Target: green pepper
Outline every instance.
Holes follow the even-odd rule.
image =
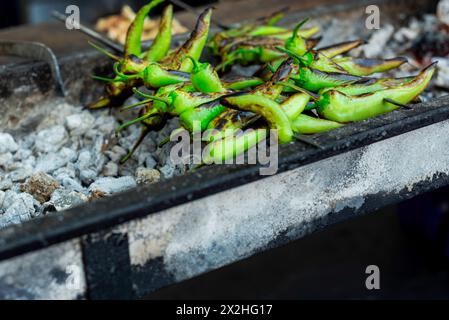
[[[189,56],[185,57],[190,59],[193,64],[191,79],[192,83],[198,91],[205,93],[209,93],[226,92],[227,90],[223,85],[218,75],[209,63],[201,63]]]
[[[237,131],[245,128],[260,118],[260,117],[252,112],[230,109],[226,109],[226,110],[210,121],[207,128],[208,130],[204,137],[203,136],[204,141],[209,141],[209,142],[221,139],[227,136],[232,135]]]
[[[234,39],[233,41],[227,44],[220,50],[221,62],[217,67],[218,70],[226,70],[231,64],[238,63],[244,65],[251,63],[263,62],[261,63],[272,61],[284,55],[274,48],[284,42],[275,38],[265,37],[243,37]]]
[[[296,119],[304,110],[306,106],[310,99],[309,95],[305,93],[297,93],[289,97],[281,103],[281,107],[289,119],[290,120]]]
[[[97,100],[87,105],[89,109],[98,109],[110,106],[121,106],[132,94],[132,87],[140,85],[139,81],[138,79],[134,79],[127,82],[120,81],[116,81],[107,83],[104,90],[104,94]]]
[[[161,110],[175,116],[179,115],[187,110],[193,109],[202,105],[219,99],[225,95],[222,93],[216,93],[206,94],[195,92],[186,92],[185,90],[179,89],[169,90],[160,96],[149,95],[142,92],[134,88],[134,92],[143,97],[149,100],[155,100],[153,104],[154,108]],[[165,107],[160,106],[165,104]]]
[[[189,38],[181,47],[171,53],[160,62],[169,69],[177,70],[190,73],[193,67],[192,61],[185,59],[186,56],[191,56],[194,60],[199,60],[208,37],[209,32],[212,9],[210,8],[204,11],[198,18],[196,25]]]
[[[142,34],[145,19],[151,10],[152,9],[164,1],[165,0],[154,0],[149,3],[141,8],[137,13],[135,18],[128,30],[126,38],[125,47],[125,58],[133,55],[139,57],[141,56]]]
[[[324,119],[321,119],[302,114],[299,114],[292,122],[292,129],[295,133],[304,134],[312,134],[324,132],[339,128],[343,126],[343,124],[337,122]]]
[[[223,79],[221,80],[224,87],[229,90],[236,90],[236,91],[245,89],[263,84],[265,82],[261,79],[256,77],[232,77],[234,78]]]
[[[285,28],[277,26],[259,26],[250,31],[245,35],[252,36],[269,36],[277,34],[286,32],[287,31]]]
[[[299,31],[301,27],[305,25],[309,20],[308,18],[307,18],[302,21],[295,27],[293,31],[292,36],[285,41],[285,48],[293,52],[298,55],[303,56],[308,50],[307,45],[305,39],[298,34]]]
[[[152,62],[157,62],[163,59],[167,54],[170,48],[171,44],[172,34],[173,12],[173,5],[168,5],[164,10],[160,22],[158,32],[156,37],[153,41],[150,47],[144,55],[144,60]]]
[[[363,120],[388,112],[395,110],[401,105],[405,105],[415,99],[426,87],[434,74],[436,63],[434,63],[425,69],[414,79],[405,84],[373,92],[353,96],[342,93],[337,90],[330,90],[325,92],[317,103],[318,106],[317,111],[326,119],[343,123]]]
[[[349,41],[325,47],[318,49],[317,51],[329,58],[333,58],[344,53],[346,53],[364,44],[366,44],[366,40],[357,40],[353,41]]]
[[[248,64],[252,62],[259,62],[264,63],[273,61],[286,55],[276,50],[276,47],[284,44],[288,47],[302,55],[308,50],[314,47],[318,42],[316,39],[308,40],[302,36],[300,28],[308,21],[308,18],[297,25],[294,30],[282,33],[285,36],[280,36],[279,32],[281,32],[282,28],[276,27],[260,27],[255,30],[243,32],[237,36],[227,38],[222,36],[219,43],[212,46],[215,55],[220,55],[222,61],[217,69],[224,70],[233,63]]]
[[[314,27],[306,28],[302,29],[298,31],[298,35],[305,39],[309,40],[318,33],[320,32],[320,28],[317,26],[312,26]],[[286,40],[292,36],[293,32],[289,29],[288,31],[281,33],[274,34],[269,37],[271,37],[282,40]]]
[[[332,88],[348,84],[354,83],[363,79],[363,78],[344,73],[323,72],[321,71],[305,67],[300,67],[297,74],[290,77],[298,86],[308,90],[316,92],[324,88]]]
[[[147,87],[154,88],[159,88],[165,86],[189,81],[190,75],[187,73],[180,72],[172,70],[167,70],[163,68],[157,64],[151,64],[142,72],[142,76],[143,82]]]
[[[183,72],[172,70],[168,70],[160,65],[156,63],[149,63],[145,68],[140,71],[136,68],[133,75],[127,75],[123,73],[119,70],[119,66],[117,63],[114,67],[114,72],[118,78],[126,82],[127,82],[131,79],[138,79],[146,86],[150,88],[159,88],[165,86],[190,81],[190,74]],[[142,64],[138,64],[139,66]]]
[[[227,107],[253,112],[262,116],[268,123],[270,127],[278,131],[279,141],[282,143],[290,142],[292,140],[293,134],[289,120],[287,116],[278,103],[264,96],[255,94],[243,94],[245,95],[234,96],[223,98],[222,100]]]
[[[344,71],[349,73],[353,75],[364,76],[370,75],[374,73],[384,72],[398,67],[407,62],[407,58],[399,57],[385,60],[381,59],[367,59],[363,58],[342,57],[333,60],[337,65],[344,69]]]
[[[212,54],[219,55],[219,53],[222,49],[225,41],[236,38],[240,37],[253,36],[268,36],[276,34],[288,32],[287,29],[275,26],[276,23],[283,17],[284,13],[282,12],[276,12],[268,17],[258,20],[257,23],[245,24],[239,27],[230,29],[215,33],[209,41],[207,45]]]
[[[96,80],[105,81],[106,83],[104,95],[97,100],[89,104],[87,108],[93,109],[97,109],[109,106],[115,106],[120,105],[129,97],[132,92],[132,86],[136,85],[140,85],[141,81],[140,79],[132,78],[124,78],[117,76],[114,78],[106,78],[98,76],[91,77]],[[117,66],[123,62],[124,68],[129,68],[131,70],[125,70],[124,72],[134,71],[137,67],[133,60],[137,58],[131,55],[127,58],[122,59],[93,43],[89,42],[89,44],[97,50],[106,55],[117,62],[113,66]]]
[[[316,50],[312,52],[306,52],[303,54],[296,54],[294,48],[292,48],[292,45],[289,46],[291,49],[280,47],[276,49],[288,54],[298,61],[297,63],[304,67],[311,67],[313,64],[314,55],[313,52],[318,53],[320,57],[326,57],[328,61],[330,57],[331,58],[349,51],[365,43],[364,40],[357,40],[353,41],[345,42],[334,45]],[[272,74],[286,59],[284,55],[282,57],[272,61],[271,63],[266,65],[259,70],[257,74],[263,79],[267,79],[271,77]],[[343,68],[337,66],[332,62],[331,64],[332,70],[338,70],[341,74],[341,72],[345,72]],[[307,47],[307,51],[310,51],[316,44],[311,47],[308,43]],[[299,53],[303,52],[299,49]],[[299,47],[301,45],[296,45]]]
[[[219,101],[214,101],[201,105],[193,109],[189,109],[183,112],[179,116],[180,122],[184,128],[193,133],[194,133],[194,126],[195,122],[200,123],[200,130],[203,131],[207,129],[210,122],[226,110],[226,107],[222,106]]]
[[[408,83],[414,79],[414,77],[405,77],[407,78],[389,79],[391,78],[374,79],[370,79],[362,80],[350,85],[341,86],[333,88],[338,91],[347,95],[358,95],[370,93],[381,90],[404,85]],[[320,91],[320,94],[322,94],[331,89],[328,88]]]
[[[218,164],[226,162],[228,159],[232,159],[241,154],[242,154],[252,147],[256,145],[267,138],[267,129],[257,129],[255,130],[249,130],[240,135],[234,136],[234,135],[226,137],[222,139],[217,140],[208,145],[203,153],[203,163],[207,164],[211,164],[213,163]]]

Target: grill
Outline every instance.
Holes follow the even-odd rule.
[[[287,243],[333,223],[392,204],[449,184],[449,95],[413,106],[412,110],[403,109],[326,133],[312,136],[322,149],[298,142],[280,147],[279,170],[275,176],[259,176],[259,166],[227,165],[208,167],[152,185],[144,186],[71,209],[0,230],[0,298],[65,298],[72,299],[131,298],[142,297],[160,288],[198,275],[252,255]],[[25,133],[28,126],[20,125],[16,115],[37,112],[33,108],[40,102],[61,99],[56,96],[49,66],[45,63],[25,63],[0,67],[0,104],[3,108],[0,127],[9,123],[11,134]],[[100,73],[110,67],[109,62],[91,50],[60,58],[59,62],[68,100],[83,104],[90,101],[102,91],[100,85],[90,80],[90,73]],[[349,1],[344,3],[290,14],[286,21],[296,21],[305,16],[315,17],[332,16],[347,17],[362,16],[367,3],[377,2],[384,14],[394,16],[407,10],[411,13],[434,9],[435,1]],[[15,88],[21,88],[20,95]]]

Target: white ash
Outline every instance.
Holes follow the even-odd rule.
[[[440,0],[437,7],[437,15],[440,21],[448,26],[449,26],[449,0]]]
[[[387,24],[380,29],[375,31],[370,38],[367,44],[363,46],[363,52],[367,58],[374,58],[383,55],[383,56],[387,55],[384,50],[386,45],[393,35],[395,28],[391,24]]]
[[[0,191],[3,191],[11,189],[13,187],[13,183],[12,180],[4,177],[2,179],[0,176]]]
[[[62,125],[58,125],[41,131],[37,134],[35,145],[35,149],[39,152],[44,153],[54,152],[57,151],[67,142],[68,136],[66,129]]]
[[[2,204],[0,210],[1,213],[0,218],[0,229],[11,224],[19,224],[23,222],[27,221],[34,217],[38,216],[38,211],[35,209],[39,207],[38,201],[33,198],[34,197],[27,193],[17,193],[11,190],[4,193]]]
[[[158,181],[162,176],[167,177],[185,173],[185,168],[170,169],[173,165],[168,160],[169,149],[158,150],[158,145],[171,131],[179,126],[178,121],[171,121],[169,125],[159,132],[150,133],[132,157],[124,165],[120,164],[120,160],[124,157],[140,135],[141,127],[137,124],[126,129],[116,138],[113,130],[120,125],[116,119],[126,121],[134,117],[136,113],[125,115],[121,113],[110,114],[110,110],[91,111],[59,101],[57,106],[51,105],[35,106],[49,111],[33,131],[25,135],[16,135],[0,131],[0,228],[24,222],[36,217],[56,211],[62,211],[96,198],[124,191],[137,186],[136,176],[140,183],[152,183]],[[47,202],[41,203],[30,194],[21,191],[21,185],[38,172],[44,173],[60,185],[50,196]],[[160,170],[167,173],[164,176]]]
[[[95,120],[94,116],[90,113],[87,111],[85,111],[79,114],[75,114],[71,115],[66,118],[66,125],[72,136],[77,136],[82,135],[84,134],[94,126]]]
[[[17,151],[18,147],[18,146],[14,139],[10,134],[6,133],[0,133],[0,154],[3,154],[9,152],[13,152]]]
[[[93,183],[89,188],[89,192],[99,192],[108,195],[125,191],[136,186],[136,182],[134,177],[128,176],[124,176],[126,177],[114,178],[110,177],[106,177],[100,178]]]
[[[88,201],[88,197],[84,194],[79,192],[69,190],[64,188],[61,188],[54,191],[51,198],[45,205],[47,207],[53,207],[56,211],[60,211],[69,209],[78,205],[80,205],[87,201]]]
[[[441,87],[449,89],[449,59],[447,58],[435,58],[438,62],[438,71],[437,76],[435,82],[435,84]]]
[[[119,168],[116,162],[110,161],[104,166],[103,171],[103,175],[107,177],[114,177],[118,175]]]

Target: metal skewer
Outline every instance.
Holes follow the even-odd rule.
[[[78,30],[106,46],[114,50],[119,53],[123,53],[124,49],[122,45],[116,42],[109,39],[105,36],[86,26],[80,23],[79,26],[80,27]],[[52,16],[58,20],[66,24],[67,16],[57,11],[52,11]]]

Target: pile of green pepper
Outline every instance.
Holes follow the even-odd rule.
[[[209,40],[209,31],[212,9],[205,10],[199,17],[196,25],[189,38],[179,47],[171,50],[173,9],[170,4],[163,12],[158,34],[148,50],[142,53],[141,36],[144,20],[151,10],[164,0],[154,0],[140,9],[128,31],[123,57],[119,57],[95,46],[115,61],[112,78],[94,77],[106,83],[104,95],[90,105],[91,109],[120,106],[133,94],[140,98],[140,102],[122,109],[140,108],[138,117],[116,129],[117,133],[128,126],[139,123],[143,126],[141,136],[122,162],[130,157],[149,132],[160,129],[171,117],[178,117],[182,127],[193,134],[199,131],[209,133],[202,138],[208,145],[207,163],[220,163],[245,151],[267,138],[267,129],[276,129],[279,143],[288,143],[299,135],[320,133],[338,128],[348,123],[367,119],[403,107],[416,100],[429,83],[435,71],[435,64],[430,65],[415,77],[399,78],[371,78],[372,74],[387,71],[406,63],[406,58],[396,58],[387,60],[358,58],[343,55],[365,43],[360,40],[350,41],[319,49],[314,49],[320,39],[310,37],[319,32],[319,28],[304,28],[309,20],[302,21],[292,30],[277,25],[283,13],[277,13],[256,23],[216,33]],[[235,64],[257,64],[262,66],[253,77],[225,79],[218,74],[224,72]],[[221,61],[215,68],[209,63],[199,61],[205,47]],[[257,129],[243,134],[233,134],[249,127]]]

